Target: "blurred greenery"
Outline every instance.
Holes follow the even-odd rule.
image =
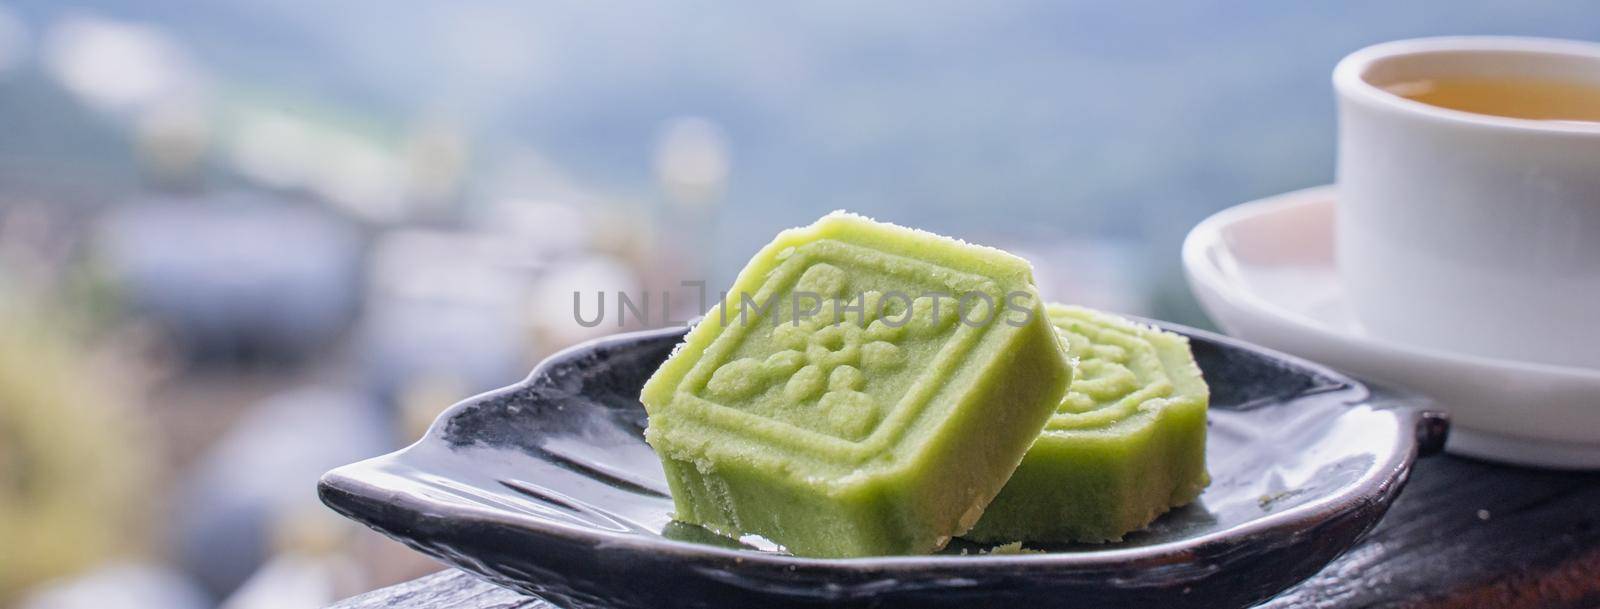
[[[96,362],[75,329],[79,327],[71,318],[37,303],[20,303],[14,294],[0,301],[0,407],[0,549],[0,606],[31,584],[66,575],[110,559],[135,557],[147,552],[150,540],[152,461],[149,434],[117,385],[118,373],[104,369],[105,362]]]

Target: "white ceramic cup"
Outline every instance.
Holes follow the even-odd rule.
[[[1538,78],[1600,85],[1600,44],[1532,38],[1454,37],[1390,42],[1360,50],[1338,63],[1333,76],[1339,107],[1338,192],[1336,254],[1340,274],[1356,317],[1371,334],[1410,344],[1503,359],[1600,368],[1600,124],[1519,119],[1462,112],[1424,104],[1387,92],[1384,87],[1439,77]]]

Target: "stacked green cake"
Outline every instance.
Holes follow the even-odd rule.
[[[1203,486],[1205,387],[1182,338],[1087,310],[1042,305],[1028,263],[1005,252],[838,212],[808,227],[783,232],[748,263],[723,301],[711,310],[644,387],[641,397],[650,417],[646,438],[661,458],[679,520],[731,537],[759,535],[800,556],[841,557],[931,552],[959,535],[992,540],[1109,540],[1142,526],[1173,505],[1188,502]]]
[[[1210,481],[1204,466],[1208,390],[1184,337],[1086,308],[1051,304],[1046,311],[1077,363],[1078,377],[1001,494],[987,507],[977,526],[964,536],[981,541],[1044,540],[1090,542],[1118,541],[1128,532],[1142,529],[1167,510],[1193,501]]]

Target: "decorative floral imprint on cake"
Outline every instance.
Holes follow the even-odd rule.
[[[1077,376],[1048,426],[1052,429],[1084,429],[1110,425],[1132,414],[1143,406],[1159,407],[1160,402],[1151,402],[1169,397],[1175,392],[1170,377],[1155,347],[1147,340],[1124,329],[1053,314],[1052,321],[1072,357],[1077,360]]]
[[[908,369],[907,354],[925,341],[941,341],[954,332],[961,304],[951,296],[888,296],[877,290],[850,292],[851,277],[845,270],[828,263],[814,263],[803,272],[790,294],[803,295],[801,306],[815,313],[780,320],[760,327],[770,330],[767,342],[776,350],[761,356],[742,357],[720,364],[705,384],[704,397],[720,404],[751,410],[844,439],[859,440],[871,434],[893,405],[881,392],[874,398],[873,383],[895,383]]]

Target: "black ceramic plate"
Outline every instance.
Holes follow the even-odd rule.
[[[959,540],[942,555],[847,559],[804,559],[724,539],[670,521],[671,504],[657,460],[641,437],[647,418],[636,397],[643,383],[681,338],[682,328],[615,336],[568,349],[546,360],[519,384],[470,399],[446,411],[422,440],[405,450],[333,470],[320,481],[321,498],[334,509],[424,552],[503,585],[570,607],[768,607],[833,604],[885,607],[1055,606],[1102,607],[1223,607],[1252,605],[1313,574],[1371,529],[1404,485],[1414,458],[1441,448],[1447,425],[1441,416],[1405,408],[1387,408],[1362,385],[1326,368],[1208,333],[1164,324],[1188,336],[1212,391],[1208,460],[1214,481],[1197,503],[1162,517],[1149,529],[1116,544],[1045,547],[1038,553],[990,554]]]

